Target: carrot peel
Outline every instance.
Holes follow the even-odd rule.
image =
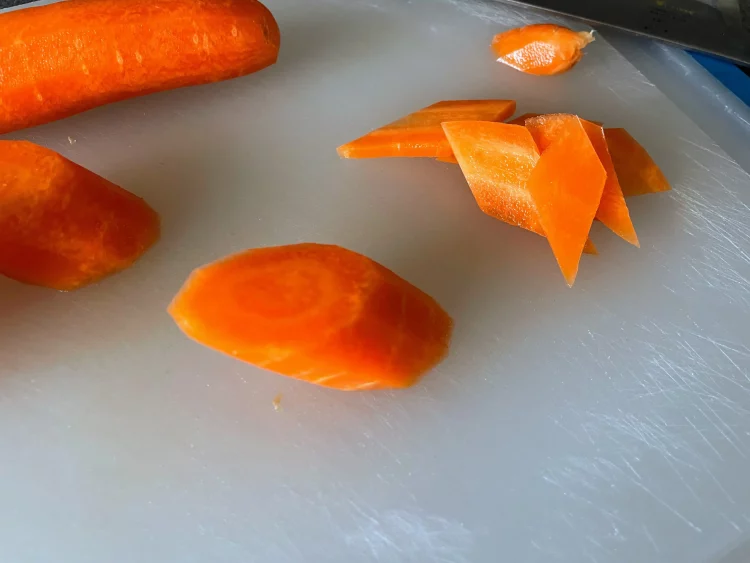
[[[324,386],[344,390],[385,389],[411,386],[423,374],[443,359],[448,349],[452,326],[451,318],[433,299],[389,270],[366,257],[340,247],[317,244],[298,244],[250,250],[224,259],[199,269],[193,273],[170,305],[169,311],[177,324],[189,337],[211,348],[274,372]]]

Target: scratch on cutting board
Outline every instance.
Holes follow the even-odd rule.
[[[719,513],[713,513],[712,508],[719,498],[725,507],[740,506],[728,478],[736,482],[737,476],[726,469],[747,464],[750,454],[750,433],[742,432],[750,415],[750,347],[740,341],[717,337],[693,323],[683,326],[644,319],[633,325],[623,326],[623,338],[619,340],[589,332],[585,345],[589,357],[567,357],[574,369],[577,362],[595,360],[615,391],[615,403],[597,405],[584,411],[571,407],[551,419],[552,423],[587,451],[595,444],[597,455],[567,455],[548,464],[540,478],[559,493],[558,510],[551,509],[551,518],[575,524],[574,529],[596,540],[588,545],[589,552],[602,559],[626,537],[631,541],[641,540],[658,554],[660,550],[653,532],[667,516],[682,524],[691,534],[702,534],[705,527],[702,521],[714,522]],[[624,521],[617,511],[624,501],[634,498],[653,504],[644,521]],[[535,538],[536,542],[545,550],[565,544],[565,537],[555,538]],[[736,532],[741,517],[727,507],[724,520]],[[618,368],[616,360],[625,353],[635,362]],[[588,557],[580,547],[579,560]]]
[[[350,502],[355,514],[354,522],[356,530],[345,532],[344,540],[347,545],[367,550],[379,563],[410,561],[427,561],[459,563],[469,563],[468,554],[473,544],[473,534],[459,522],[436,516],[422,515],[415,512],[403,510],[391,510],[380,513],[368,510],[356,503]]]

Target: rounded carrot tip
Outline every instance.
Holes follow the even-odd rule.
[[[538,75],[553,75],[565,72],[574,66],[582,57],[582,49],[594,40],[593,32],[575,32],[565,27],[551,24],[536,24],[510,30],[499,34],[493,38],[492,47],[498,61],[526,73]]]
[[[433,299],[389,270],[366,257],[340,247],[316,244],[293,245],[249,250],[198,269],[192,274],[169,307],[169,312],[180,328],[191,338],[209,347],[270,371],[340,390],[357,390],[407,387],[440,361],[447,353],[452,327],[452,320]]]
[[[28,142],[0,141],[0,274],[22,282],[62,290],[72,290],[97,281],[106,276],[129,267],[158,239],[160,231],[159,216],[145,201],[50,150]]]

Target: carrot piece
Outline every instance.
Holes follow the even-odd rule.
[[[526,120],[541,115],[536,113],[525,113],[507,122],[507,123],[511,124],[524,126]]]
[[[420,157],[451,157],[452,152],[441,126],[442,122],[463,120],[480,121],[502,121],[515,112],[515,102],[511,100],[465,100],[461,101],[442,101],[422,109],[365,135],[338,148],[338,154],[344,158]]]
[[[366,257],[340,247],[320,244],[297,244],[249,250],[195,270],[169,306],[169,312],[179,327],[191,338],[213,349],[274,372],[324,386],[344,390],[358,390],[408,387],[445,357],[448,349],[452,327],[452,320],[433,299],[389,270]]]
[[[0,141],[0,274],[27,283],[62,290],[73,290],[131,266],[159,237],[159,216],[143,200],[48,149],[24,141]]]
[[[529,131],[524,126],[478,121],[444,122],[443,129],[478,205],[488,215],[545,236],[537,211],[526,184],[539,159],[539,151]]]
[[[526,73],[537,75],[553,75],[565,72],[574,66],[583,57],[582,49],[594,40],[593,32],[576,32],[561,26],[550,24],[536,24],[510,30],[499,34],[493,38],[492,47],[498,61]]]
[[[279,46],[279,30],[276,22],[265,6],[254,0],[70,0],[62,2],[0,14],[0,70],[0,134],[53,121],[109,103],[141,95],[174,88],[214,82],[249,74],[276,62]]]
[[[535,140],[542,154],[560,135],[570,123],[580,121],[607,174],[607,178],[600,203],[595,217],[616,234],[628,242],[638,247],[639,243],[618,179],[607,145],[602,127],[593,123],[569,114],[550,114],[529,119],[525,123]]]
[[[586,242],[583,249],[583,253],[585,254],[594,255],[599,255],[598,250],[591,239],[587,238]]]
[[[624,128],[606,128],[604,132],[615,170],[619,179],[623,194],[627,197],[652,193],[662,192],[671,190],[670,184],[658,166],[647,152]]]
[[[538,213],[526,186],[529,177],[539,158],[539,151],[529,131],[523,126],[501,123],[472,121],[468,122],[448,122],[443,124],[446,136],[476,201],[483,212],[504,222],[524,228],[542,236],[546,236],[539,219]],[[584,251],[588,254],[599,254],[593,243],[588,239]]]
[[[528,181],[528,190],[539,213],[539,218],[563,274],[568,284],[572,287],[577,273],[582,251],[601,200],[607,175],[580,119],[564,120],[558,132],[557,138],[544,150]]]

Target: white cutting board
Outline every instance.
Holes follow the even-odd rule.
[[[494,63],[487,46],[494,32],[523,22],[511,14],[423,0],[268,1],[282,29],[282,53],[277,66],[245,79],[132,100],[12,136],[45,144],[147,199],[163,216],[163,240],[133,268],[98,285],[68,295],[0,280],[0,561],[11,563],[287,563],[704,562],[743,538],[750,519],[750,178],[601,37],[574,71],[552,79],[526,76]],[[238,250],[300,241],[337,243],[377,259],[433,296],[454,316],[456,328],[450,357],[412,390],[353,394],[328,390],[272,375],[209,351],[183,337],[164,310],[192,268]],[[598,227],[593,235],[601,256],[585,257],[574,289],[566,287],[545,240],[482,215],[456,167],[427,160],[339,161],[335,146],[438,99],[516,98],[521,111],[572,112],[630,130],[650,151],[675,187],[671,194],[631,199],[631,210],[643,247],[638,251]],[[271,403],[281,393],[281,410]]]

